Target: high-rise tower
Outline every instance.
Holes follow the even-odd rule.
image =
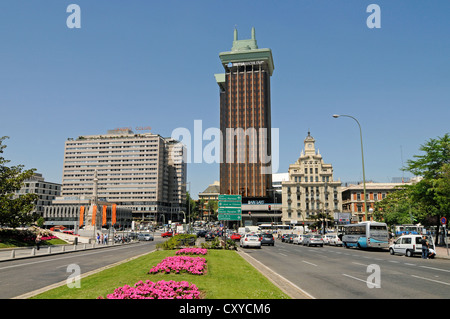
[[[267,198],[272,186],[271,149],[271,113],[270,90],[270,78],[274,69],[273,59],[271,50],[266,48],[262,49],[258,48],[253,27],[251,39],[238,40],[237,29],[234,30],[234,39],[231,51],[223,52],[219,54],[225,73],[214,75],[220,88],[220,128],[222,135],[220,173],[220,194],[240,194],[245,198]]]

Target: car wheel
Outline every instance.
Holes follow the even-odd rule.
[[[411,250],[406,250],[406,256],[408,257],[412,257],[413,254]]]
[[[391,247],[389,251],[391,255],[394,255],[395,253],[393,249]]]

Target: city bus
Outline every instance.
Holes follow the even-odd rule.
[[[398,236],[409,234],[419,235],[422,234],[423,230],[423,226],[416,225],[410,224],[406,224],[402,225],[396,225],[395,228],[395,235]]]
[[[359,222],[361,223],[346,225],[344,229],[342,240],[344,247],[349,248],[349,247],[368,248],[389,248],[389,235],[388,228],[386,223],[376,222]]]

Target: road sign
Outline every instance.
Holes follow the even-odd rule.
[[[442,225],[446,225],[447,221],[446,217],[442,217],[441,220]]]
[[[219,214],[241,214],[241,208],[232,208],[228,207],[226,208],[219,208],[218,211]]]
[[[219,195],[218,197],[219,201],[242,201],[242,196],[240,195]]]
[[[226,208],[231,207],[229,208],[235,207],[239,207],[239,209],[242,205],[240,201],[219,201],[219,203],[218,207],[221,208]]]
[[[236,221],[240,221],[242,218],[240,214],[223,214],[219,213],[218,216],[218,220],[223,220]]]

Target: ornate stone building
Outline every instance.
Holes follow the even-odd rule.
[[[289,166],[289,180],[282,182],[282,224],[303,224],[308,225],[314,221],[310,218],[319,213],[326,213],[332,216],[336,212],[340,212],[342,208],[342,199],[340,190],[341,182],[333,179],[333,169],[331,164],[324,163],[322,156],[315,147],[315,140],[308,131],[308,135],[304,141],[304,149],[297,161]]]

